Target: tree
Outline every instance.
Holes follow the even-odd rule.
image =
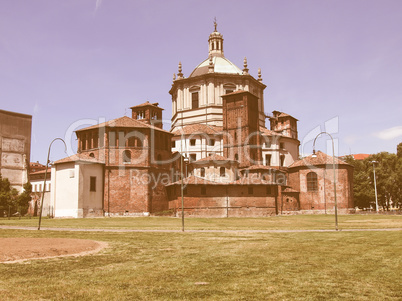
[[[363,160],[354,160],[352,156],[347,156],[345,159],[346,162],[354,167],[354,184],[353,188],[355,205],[361,209],[366,208],[375,208],[374,172],[373,167],[373,161],[377,162],[374,166],[375,170],[378,201],[379,206],[388,211],[391,207],[401,208],[402,204],[402,142],[397,147],[397,154],[393,154],[385,152],[374,154]]]
[[[31,202],[31,197],[32,187],[31,183],[28,182],[23,186],[24,190],[18,197],[18,203],[19,211],[21,215],[25,215],[27,213],[29,205],[30,200]]]
[[[7,178],[2,178],[0,173],[0,216],[4,216],[6,214],[9,216],[17,211],[22,215],[26,214],[27,210],[28,210],[29,202],[31,199],[30,195],[32,190],[32,185],[28,182],[23,186],[24,190],[20,195],[15,188],[13,188]]]
[[[354,202],[357,207],[361,209],[373,207],[375,206],[374,188],[371,181],[369,176],[370,162],[363,160],[356,160],[351,156],[347,156],[344,161],[354,167],[353,188]]]

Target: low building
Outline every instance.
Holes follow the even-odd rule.
[[[51,198],[50,194],[51,188],[51,168],[48,168],[46,173],[46,166],[39,163],[39,162],[34,163],[30,162],[30,171],[29,175],[31,186],[32,184],[31,201],[28,210],[28,214],[32,216],[37,216],[41,207],[42,197],[43,194],[43,202],[42,215],[47,216],[54,217],[54,208],[52,203],[51,205]],[[45,181],[45,174],[46,176],[46,184]]]

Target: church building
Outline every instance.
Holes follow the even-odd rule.
[[[80,217],[91,216],[168,214],[179,216],[183,210],[186,216],[225,217],[247,217],[316,212],[334,212],[333,173],[328,170],[333,158],[319,151],[317,158],[299,159],[298,120],[285,112],[275,111],[268,115],[264,109],[264,91],[267,86],[263,82],[260,68],[255,79],[249,72],[245,57],[242,70],[225,57],[223,35],[217,31],[217,23],[208,40],[208,56],[186,77],[180,62],[169,93],[172,101],[171,131],[164,130],[162,126],[162,109],[158,103],[145,103],[132,107],[132,117],[126,116],[76,131],[78,142],[78,151],[76,155],[55,162],[52,172],[52,198],[56,216],[71,216]],[[352,180],[353,168],[336,158],[338,206],[340,211],[346,213],[353,209]]]

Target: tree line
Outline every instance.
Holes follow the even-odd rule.
[[[20,215],[24,215],[28,212],[29,204],[31,200],[32,185],[28,182],[23,185],[23,190],[20,194],[17,189],[13,188],[7,178],[2,178],[0,173],[0,216],[10,216],[16,213]]]
[[[361,209],[375,208],[374,169],[375,167],[376,184],[379,209],[386,211],[393,209],[402,209],[402,143],[399,143],[397,147],[397,152],[396,154],[385,152],[374,154],[363,160],[354,160],[353,156],[348,156],[344,159],[346,163],[348,163],[354,166],[353,189],[355,206]],[[374,161],[378,163],[373,163]]]

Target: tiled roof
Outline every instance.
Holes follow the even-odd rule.
[[[274,170],[272,169],[279,170],[285,170],[288,168],[284,167],[274,166],[258,165],[252,165],[249,167],[243,168],[242,171],[249,170]]]
[[[86,128],[80,129],[75,132],[77,132],[94,129],[104,127],[110,127],[115,128],[113,127],[122,128],[151,128],[155,130],[161,131],[169,133],[169,132],[151,125],[145,123],[126,116],[125,116],[115,119],[99,124],[91,126]]]
[[[316,152],[317,157],[314,158],[313,155],[311,155],[302,159],[296,161],[292,163],[289,167],[290,168],[307,166],[326,165],[333,164],[333,157],[326,154],[320,151]],[[340,165],[350,165],[345,162],[337,158],[335,158],[335,164]]]
[[[80,154],[76,154],[69,157],[64,158],[54,162],[54,164],[66,163],[71,162],[82,161],[80,162],[96,163],[103,164],[105,163],[101,161],[88,155]]]
[[[228,183],[224,182],[219,182],[208,180],[204,178],[198,177],[193,175],[184,179],[183,180],[183,184],[186,185],[276,185],[268,181],[264,180],[260,178],[254,178],[250,179],[246,177],[240,178],[239,180],[232,182]],[[167,185],[167,186],[174,185],[181,185],[181,180],[174,182]]]
[[[31,172],[30,175],[32,175],[45,174],[46,168],[42,169],[44,170],[40,170],[35,172]],[[51,168],[48,168],[47,171],[48,174],[51,173]]]
[[[260,127],[260,131],[263,135],[272,136],[283,136],[283,135],[274,131],[268,129],[264,127]]]
[[[208,180],[204,178],[192,175],[188,177],[183,179],[183,184],[187,185],[189,184],[196,185],[221,185],[226,183],[217,182]],[[167,185],[171,185],[180,184],[181,186],[181,180],[174,182]]]
[[[163,108],[159,107],[159,103],[151,103],[148,101],[144,103],[142,103],[142,104],[130,107],[130,109],[136,108],[139,107],[152,106],[162,110],[164,110]]]
[[[296,190],[289,187],[286,188],[282,191],[286,193],[287,192],[294,192],[298,193],[300,192]]]
[[[179,136],[183,134],[188,135],[202,133],[211,134],[209,135],[219,134],[223,131],[222,127],[215,126],[211,125],[201,124],[195,124],[191,125],[188,125],[183,127],[183,131],[182,129],[177,129],[172,133],[176,136]]]
[[[363,160],[369,157],[371,155],[367,154],[352,154],[353,158],[356,160]]]
[[[192,163],[202,162],[211,161],[227,161],[227,162],[231,161],[235,161],[236,160],[232,160],[216,154],[213,154],[213,155],[200,159]]]

